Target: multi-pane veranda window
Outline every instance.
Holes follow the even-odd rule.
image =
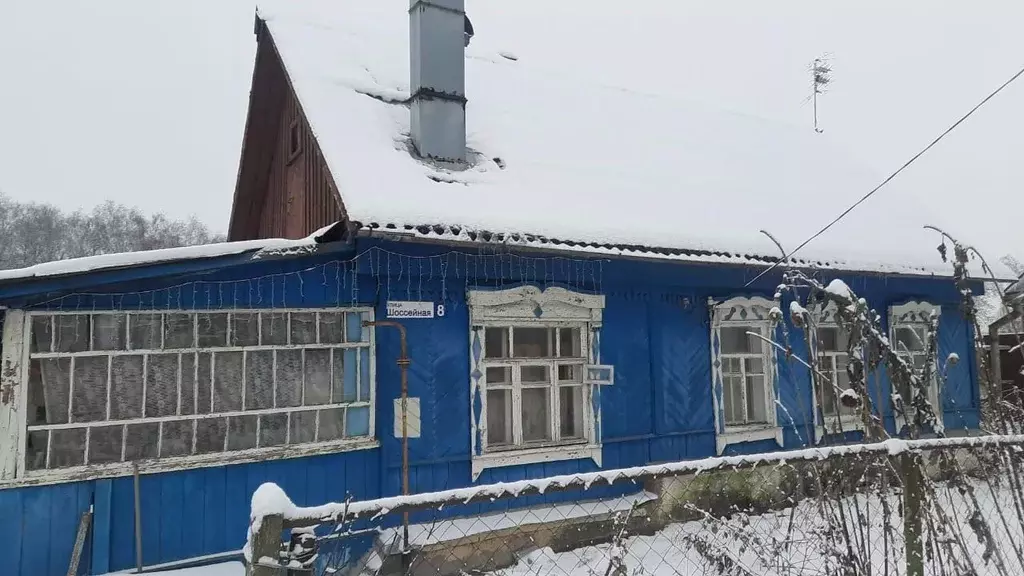
[[[484,331],[484,355],[482,363],[486,390],[486,449],[492,451],[546,445],[586,443],[585,387],[583,381],[587,333],[582,324],[554,326],[487,326]]]
[[[843,392],[851,388],[849,376],[847,370],[849,356],[848,351],[849,337],[845,330],[834,324],[825,324],[817,327],[817,350],[819,362],[819,370],[825,377],[821,382],[821,387],[823,415],[828,418],[856,418],[856,408],[842,405],[840,398]]]
[[[916,374],[922,375],[928,358],[928,342],[930,330],[930,325],[925,322],[904,322],[893,326],[893,340],[898,354],[907,360],[913,367]],[[927,385],[929,401],[933,403],[933,408],[937,408],[938,397],[935,371],[937,367],[933,365],[931,378]],[[899,391],[905,405],[910,406],[912,398],[909,386],[903,385]]]
[[[768,337],[768,327],[766,323],[754,323],[746,324],[731,323],[720,326],[720,357],[723,387],[723,402],[726,426],[769,425],[770,405],[771,400],[768,384],[768,375],[766,368],[768,364],[766,343],[752,333]]]
[[[371,318],[369,309],[334,309],[214,312],[32,313],[29,317],[29,363],[27,371],[27,433],[24,442],[24,467],[29,471],[116,463],[142,459],[158,459],[298,446],[330,445],[371,436],[372,384],[372,333],[360,323]]]

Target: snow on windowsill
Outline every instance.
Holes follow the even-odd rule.
[[[485,469],[547,462],[584,459],[592,459],[599,468],[601,464],[602,449],[601,444],[592,445],[559,446],[489,453],[473,456],[472,463],[472,478],[474,482]]]
[[[639,505],[658,499],[656,495],[646,491],[610,499],[549,505],[435,522],[409,525],[409,542],[411,549],[438,544],[482,533],[539,524],[610,514],[630,510],[634,504]],[[380,530],[378,540],[386,554],[400,552],[402,538],[400,527]]]
[[[716,435],[716,446],[717,454],[721,455],[727,446],[742,443],[774,439],[779,446],[783,447],[783,431],[782,427],[759,427],[746,426],[744,427],[727,427],[725,431]]]

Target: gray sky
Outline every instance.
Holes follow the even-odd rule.
[[[217,230],[226,229],[244,122],[254,49],[252,0],[101,0],[85,1],[0,0],[0,189],[14,197],[88,208],[108,198],[176,216],[195,214]],[[821,53],[832,53],[836,80],[819,105],[824,134],[884,177],[1024,64],[1024,37],[1018,29],[1024,18],[1024,2],[867,1],[854,3],[798,2],[694,2],[692,13],[675,37],[649,37],[651,55],[673,63],[664,78],[635,78],[637,88],[660,81],[682,86],[690,98],[811,128],[807,64]],[[971,237],[990,252],[1024,254],[1024,194],[1024,79],[1006,90],[864,208],[883,211],[886,194],[909,194],[943,215],[935,221]],[[614,41],[610,40],[607,54],[581,51],[580,58],[614,58]],[[644,26],[642,18],[607,25]]]

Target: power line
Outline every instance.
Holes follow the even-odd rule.
[[[782,264],[786,263],[796,253],[825,232],[887,184],[966,120],[974,113],[1013,82],[1024,74],[1024,67],[982,100],[958,120],[922,149],[874,188],[841,213],[834,219],[782,258],[774,263],[744,285],[747,287]]]

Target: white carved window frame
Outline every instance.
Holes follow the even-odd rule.
[[[833,358],[833,371],[837,370],[836,357],[849,356],[848,351],[842,351],[828,352],[820,350],[820,345],[818,339],[818,328],[832,328],[842,331],[846,330],[838,321],[838,311],[834,302],[829,302],[823,307],[819,304],[813,307],[811,314],[814,329],[810,331],[810,352],[813,357],[829,356]],[[834,434],[840,432],[863,431],[864,427],[862,420],[857,414],[841,414],[837,416],[828,415],[818,409],[817,389],[812,385],[812,402],[814,407],[816,431],[816,442],[825,434]],[[822,368],[819,361],[819,370],[827,374]]]
[[[592,459],[599,467],[602,461],[600,394],[601,385],[584,383],[583,396],[585,441],[569,444],[487,451],[487,404],[486,372],[484,364],[485,336],[487,327],[579,327],[583,341],[582,346],[589,366],[600,365],[600,333],[605,296],[574,292],[560,287],[549,287],[543,290],[532,285],[501,290],[470,290],[467,296],[470,314],[469,338],[470,348],[470,393],[472,474],[474,481],[484,469],[553,461]],[[551,406],[553,412],[558,406]]]
[[[375,448],[379,446],[375,433],[376,394],[374,327],[362,327],[360,340],[326,344],[320,343],[320,313],[351,315],[356,314],[367,320],[373,320],[374,309],[367,307],[349,308],[309,308],[194,310],[120,310],[63,312],[57,311],[33,312],[17,309],[5,310],[0,378],[0,486],[47,484],[72,480],[122,476],[132,473],[135,463],[144,474]],[[193,347],[178,349],[103,350],[70,352],[66,356],[110,356],[141,355],[218,353],[251,352],[316,349],[329,350],[355,350],[357,387],[368,386],[369,399],[359,398],[325,404],[284,407],[183,414],[178,407],[175,415],[114,420],[107,419],[91,422],[29,425],[27,415],[30,362],[33,357],[61,357],[59,352],[32,352],[30,340],[33,317],[41,316],[84,315],[153,315],[182,314],[193,316],[193,343],[197,342],[195,314],[260,314],[307,314],[316,319],[317,342],[306,344],[259,344],[252,346],[220,346],[212,348]],[[343,409],[364,408],[368,410],[368,433],[339,439],[240,449],[228,449],[226,435],[224,451],[126,461],[122,446],[122,461],[33,470],[26,470],[26,443],[29,430],[93,429],[97,427],[163,424],[167,422],[283,414]],[[365,365],[362,351],[368,351],[369,364]],[[111,386],[108,373],[108,411]],[[193,451],[197,431],[193,426]],[[180,403],[181,381],[179,377],[178,392]],[[319,415],[314,425],[319,429]],[[122,444],[128,442],[123,432]]]
[[[898,346],[896,338],[896,327],[903,326],[923,327],[925,336],[931,328],[931,317],[933,313],[937,316],[941,315],[941,306],[925,301],[910,301],[901,304],[891,305],[889,309],[889,337],[894,350],[899,354],[905,355],[904,350]],[[928,391],[929,399],[939,425],[943,426],[943,416],[942,397],[939,389],[937,372],[941,367],[937,358],[933,358],[934,366]],[[902,428],[907,424],[904,417],[896,417],[897,428]],[[925,351],[912,353],[912,357],[920,355],[927,355],[927,340],[924,344]],[[903,398],[905,410],[910,410],[910,398]],[[939,350],[936,346],[936,355]]]
[[[723,365],[721,355],[721,331],[722,327],[739,326],[756,327],[763,338],[774,339],[776,325],[769,317],[770,310],[775,307],[774,301],[761,297],[735,297],[718,303],[710,297],[708,302],[711,319],[710,339],[711,343],[712,389],[717,453],[722,454],[728,445],[761,440],[774,440],[779,446],[783,446],[783,428],[778,425],[776,403],[778,370],[776,349],[766,342],[761,342],[761,358],[763,367],[767,418],[769,424],[729,425],[725,423]]]

